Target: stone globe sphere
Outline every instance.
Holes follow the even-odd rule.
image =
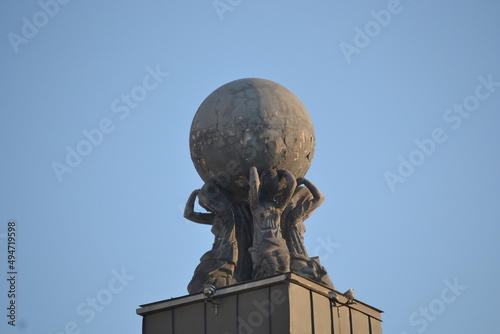
[[[304,177],[310,166],[314,155],[315,141],[313,125],[308,112],[300,100],[288,89],[272,81],[255,78],[246,78],[230,82],[220,87],[213,92],[202,102],[193,119],[190,131],[190,151],[192,160],[199,175],[205,182],[213,177],[217,177],[221,185],[231,193],[234,201],[243,203],[247,200],[249,171],[252,166],[256,166],[259,172],[269,168],[278,170],[285,169],[291,172],[296,178]]]

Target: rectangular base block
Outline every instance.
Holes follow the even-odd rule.
[[[356,300],[354,304],[344,305],[347,301],[344,296],[337,292],[295,274],[290,273],[217,289],[211,300],[206,300],[201,293],[143,305],[136,312],[143,317],[143,334],[313,334],[381,334],[382,311]],[[335,292],[339,302],[334,302],[329,292]]]

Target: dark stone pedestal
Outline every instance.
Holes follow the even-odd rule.
[[[332,290],[295,274],[284,274],[218,289],[210,302],[205,300],[201,293],[143,305],[136,312],[143,317],[143,334],[313,334],[381,334],[381,315],[382,311],[356,300],[354,304],[343,306],[333,304],[329,294]],[[341,304],[347,300],[339,293],[335,291]]]

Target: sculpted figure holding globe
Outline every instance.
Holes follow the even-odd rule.
[[[310,258],[305,247],[303,235],[306,230],[304,222],[312,213],[324,201],[324,197],[320,191],[308,180],[300,177],[297,181],[297,187],[283,214],[282,223],[283,231],[283,235],[290,253],[290,263],[291,271],[302,275],[322,284],[329,286],[333,285],[324,267],[320,265],[318,256]]]
[[[191,157],[198,173],[205,183],[201,189],[193,192],[187,201],[185,213],[186,218],[199,223],[212,225],[215,240],[212,249],[203,256],[188,287],[189,294],[200,292],[207,283],[218,287],[271,276],[291,271],[332,288],[332,283],[317,257],[310,258],[305,249],[303,237],[305,230],[304,222],[323,201],[323,194],[304,177],[311,164],[314,153],[315,141],[313,125],[306,109],[299,99],[286,88],[269,80],[250,78],[237,80],[221,86],[209,95],[200,106],[193,120],[190,133],[190,145]],[[194,205],[196,197],[206,213],[194,212]]]
[[[290,254],[285,240],[283,239],[281,231],[281,220],[283,211],[290,200],[295,189],[296,183],[295,179],[291,173],[285,170],[276,171],[272,169],[268,169],[264,170],[260,178],[256,167],[251,167],[249,184],[250,188],[249,193],[249,204],[253,219],[253,245],[249,250],[252,256],[253,264],[253,278],[256,279],[272,276],[290,271]],[[280,178],[284,178],[284,186],[280,189]]]
[[[211,178],[201,189],[193,191],[187,202],[184,214],[186,218],[197,223],[212,225],[212,233],[216,236],[212,249],[203,255],[192,279],[188,286],[188,291],[202,291],[204,284],[211,284],[217,287],[229,285],[236,283],[234,276],[238,252],[235,231],[235,221],[234,212],[231,202],[219,186],[220,182],[217,182],[217,178]],[[197,196],[199,199],[199,204],[209,213],[199,213],[194,211],[194,203]]]

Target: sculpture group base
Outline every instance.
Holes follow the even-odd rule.
[[[347,301],[341,294],[293,273],[289,273],[263,279],[217,289],[211,300],[207,300],[201,293],[143,305],[136,312],[143,317],[143,334],[250,334],[309,334],[313,333],[344,334],[381,334],[381,311],[373,307],[356,300],[353,304],[344,305]],[[338,296],[338,303],[332,302],[330,291]]]

